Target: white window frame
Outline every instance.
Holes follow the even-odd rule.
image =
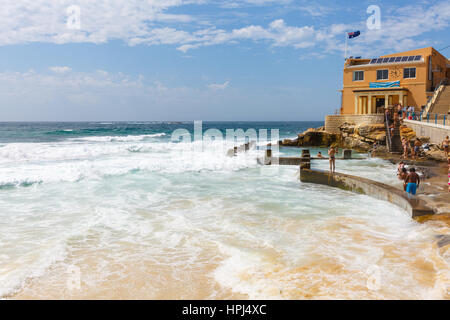
[[[417,74],[417,70],[416,67],[405,67],[403,71],[403,79],[416,79]],[[408,69],[414,69],[415,71],[415,76],[413,77],[405,77],[405,70]]]
[[[352,78],[354,82],[363,81],[364,81],[364,70],[357,70],[353,71],[353,73],[352,77],[354,78]],[[362,79],[359,80],[355,80],[355,74],[359,72],[362,72]]]
[[[377,75],[376,73],[377,81],[384,80],[389,80],[389,69],[377,69]],[[378,71],[387,71],[387,78],[379,79],[378,76]]]

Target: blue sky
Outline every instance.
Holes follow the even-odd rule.
[[[430,46],[439,49],[450,45],[450,3],[446,1],[360,1],[246,0],[144,0],[140,1],[98,0],[3,0],[0,9],[0,121],[185,120],[319,120],[339,107],[345,36],[346,32],[360,30],[361,36],[349,41],[349,55],[372,57],[388,53]],[[366,22],[371,15],[366,9],[371,5],[377,5],[381,11],[380,29],[369,29]],[[450,57],[449,48],[441,53]]]

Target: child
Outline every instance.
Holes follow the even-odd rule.
[[[416,138],[416,139],[414,143],[414,147],[413,151],[414,150],[412,154],[413,158],[414,159],[419,156],[420,148],[422,144],[419,138]]]
[[[404,166],[405,166],[403,161],[400,161],[398,165],[397,171],[398,177],[403,171]]]

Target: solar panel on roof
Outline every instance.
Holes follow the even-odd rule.
[[[399,62],[416,61],[420,61],[422,58],[421,54],[416,56],[407,56],[393,57],[381,58],[377,58],[371,59],[370,64],[390,63],[394,63],[394,62],[398,63]]]

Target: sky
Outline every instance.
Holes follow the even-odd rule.
[[[288,120],[297,121],[320,120],[340,107],[346,32],[361,31],[361,35],[348,41],[348,55],[372,58],[384,54],[431,46],[439,50],[450,45],[450,4],[449,0],[419,1],[400,1],[205,0],[2,0],[0,4],[0,121],[187,121],[192,120],[215,121],[271,121]],[[450,58],[450,47],[441,52]]]

